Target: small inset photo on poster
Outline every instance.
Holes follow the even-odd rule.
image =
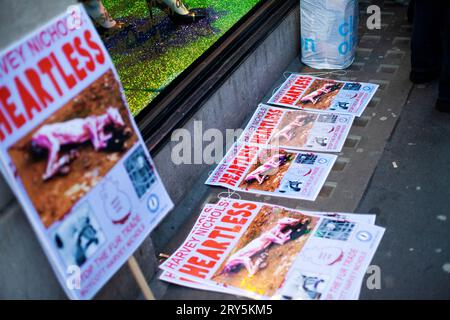
[[[313,171],[313,167],[312,166],[316,163],[318,156],[317,154],[299,153],[296,157],[294,162],[291,166],[289,172],[288,170],[283,178],[282,178],[279,189],[278,191],[284,194],[298,194],[306,186],[309,179]]]
[[[89,258],[93,256],[106,240],[106,238],[95,217],[91,206],[88,202],[84,202],[73,210],[55,229],[52,235],[52,238],[60,256],[66,266],[75,265],[81,267]]]
[[[286,282],[283,286],[281,290],[281,298],[287,300],[319,300],[327,287],[329,283],[330,277],[326,275],[316,274],[317,273],[304,272],[295,268],[293,268],[289,273]]]
[[[350,221],[344,220],[340,220],[324,219],[318,228],[315,234],[316,237],[324,238],[334,240],[338,240],[347,241],[349,237],[355,226],[355,223]]]
[[[85,89],[10,147],[8,151],[18,177],[23,185],[44,226],[48,228],[54,223],[64,218],[65,214],[104,177],[137,141],[137,136],[133,129],[129,114],[118,83],[111,69],[102,75]]]
[[[355,82],[346,82],[342,89],[344,90],[359,91],[361,88],[361,83]]]
[[[131,181],[138,197],[141,198],[151,187],[155,183],[156,179],[153,168],[147,157],[143,148],[140,145],[125,161],[125,167]]]

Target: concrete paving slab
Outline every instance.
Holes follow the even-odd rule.
[[[443,114],[433,109],[437,93],[437,83],[415,86],[404,108],[395,131],[387,144],[364,197],[356,210],[377,214],[377,223],[385,227],[386,232],[372,263],[380,268],[381,288],[370,290],[363,285],[361,299],[450,299],[450,271],[448,267],[450,260],[450,193],[449,189],[450,155],[450,114]]]

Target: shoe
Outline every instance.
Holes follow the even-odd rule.
[[[124,23],[116,21],[115,25],[114,26],[110,28],[106,28],[96,23],[94,24],[99,34],[102,38],[107,38],[117,32],[123,29],[124,29],[125,25]]]
[[[156,6],[167,14],[174,24],[181,25],[189,24],[191,23],[195,23],[206,17],[206,11],[203,9],[190,9],[187,14],[180,14],[171,9],[168,5],[163,2],[159,0],[147,0],[147,4],[150,14],[151,18],[153,18],[152,9],[155,5]]]
[[[432,71],[420,72],[412,70],[411,70],[409,78],[414,84],[422,84],[427,83],[439,78],[440,72],[438,71]]]
[[[441,112],[448,113],[450,113],[450,100],[446,100],[438,98],[436,101],[435,108],[437,110]]]
[[[176,13],[173,15],[169,15],[169,16],[174,23],[178,25],[182,25],[186,24],[195,23],[205,18],[206,17],[206,13],[204,9],[190,9],[188,14],[184,15],[176,14]]]

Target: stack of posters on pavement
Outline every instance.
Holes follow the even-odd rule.
[[[322,113],[297,110],[291,110],[260,104],[244,131],[240,139],[243,143],[276,146],[298,150],[325,152],[340,152],[354,120],[354,116],[334,113]]]
[[[225,187],[233,190],[259,194],[315,201],[323,185],[337,158],[336,155],[282,149],[270,146],[255,145],[237,142],[233,145],[219,164],[207,179],[206,184]]]
[[[374,216],[368,215],[324,213],[294,210],[283,207],[249,201],[223,198],[216,205],[206,205],[185,241],[160,267],[163,271],[161,279],[169,282],[194,288],[244,296],[259,299],[324,299],[328,300],[357,299],[366,270],[384,233],[384,229],[374,225]]]
[[[369,83],[357,82],[340,81],[299,74],[291,74],[270,99],[268,103],[298,109],[313,110],[317,111],[339,113],[360,116],[378,89],[378,85]]]
[[[89,299],[106,283],[138,247],[151,231],[173,206],[127,106],[120,81],[105,47],[82,6],[77,5],[0,53],[0,160],[2,172],[22,206],[64,290],[70,298]]]

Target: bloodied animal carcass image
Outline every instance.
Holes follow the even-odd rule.
[[[135,133],[118,83],[111,69],[105,73],[71,100],[8,149],[11,158],[16,171],[16,175],[23,185],[46,228],[65,216],[77,202],[101,180],[138,140]]]

